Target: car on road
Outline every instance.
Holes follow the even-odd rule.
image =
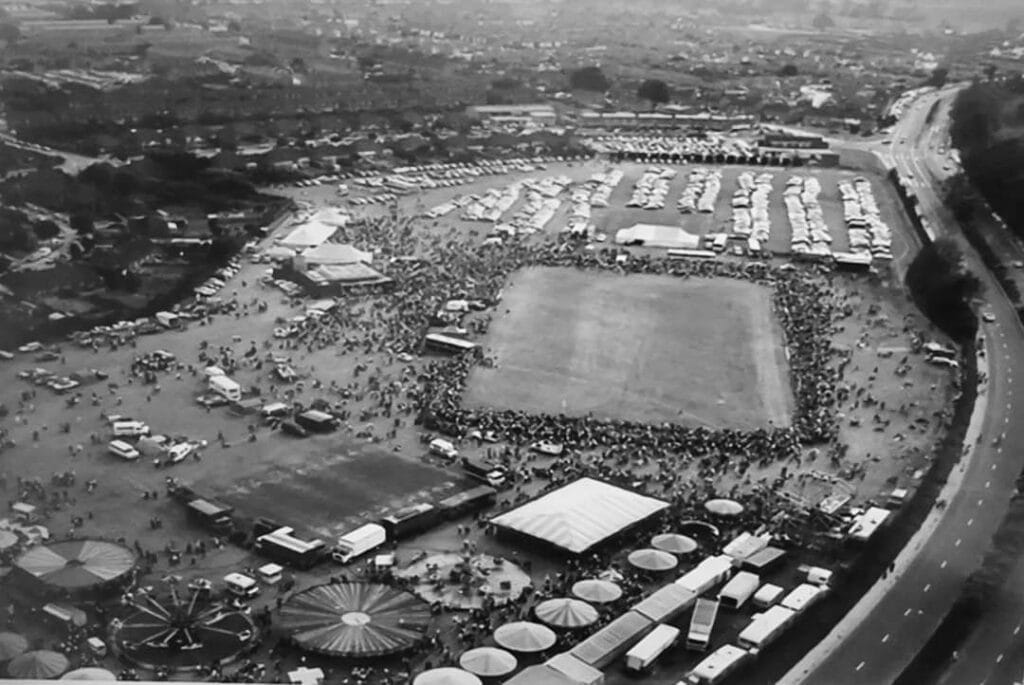
[[[1011,262],[1011,264],[1014,268],[1024,268],[1024,261],[1020,260],[1015,260]]]
[[[982,319],[986,322],[991,323],[996,321],[996,316],[991,312],[987,311],[982,314]]]

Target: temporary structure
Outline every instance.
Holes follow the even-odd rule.
[[[680,555],[687,554],[696,550],[698,546],[697,542],[688,536],[676,533],[666,533],[653,537],[651,544],[653,548],[674,554]]]
[[[492,523],[500,529],[531,537],[575,553],[581,553],[625,529],[635,525],[668,508],[668,502],[639,494],[592,478],[582,478],[492,519]]]
[[[28,640],[20,634],[9,632],[0,632],[0,662],[8,661],[16,657],[25,652],[28,648]]]
[[[526,653],[541,652],[553,646],[556,641],[556,634],[549,628],[541,624],[527,621],[518,621],[500,626],[494,633],[495,642],[502,647],[515,652]]]
[[[744,511],[743,505],[731,499],[711,499],[705,503],[705,509],[710,513],[725,517],[736,517]]]
[[[40,583],[60,591],[84,591],[122,580],[133,570],[136,560],[134,552],[126,546],[101,540],[65,540],[29,549],[16,560],[15,567]]]
[[[678,565],[678,559],[670,553],[655,549],[645,548],[629,553],[628,560],[631,565],[642,570],[654,572],[661,572],[670,570],[674,568]]]
[[[116,675],[107,669],[95,667],[83,667],[71,671],[61,676],[60,680],[76,680],[112,682],[117,680]]]
[[[459,664],[462,669],[482,677],[492,678],[504,676],[516,670],[518,663],[516,657],[507,651],[498,648],[485,646],[469,650],[462,654],[459,660]]]
[[[8,664],[7,671],[12,678],[24,680],[34,680],[53,679],[58,677],[67,670],[69,663],[68,659],[60,653],[48,650],[38,650],[36,651],[26,652],[16,657]]]
[[[543,601],[535,607],[535,613],[540,620],[550,625],[565,628],[577,628],[587,626],[597,621],[598,613],[594,607],[583,601],[571,598],[556,598]]]
[[[612,602],[620,598],[623,593],[621,587],[613,582],[597,579],[587,579],[576,582],[572,587],[572,594],[581,599],[592,603],[599,604]]]
[[[411,594],[381,584],[363,583],[319,585],[292,596],[284,605],[281,611],[280,625],[296,644],[309,651],[332,656],[375,656],[396,653],[413,647],[422,637],[431,617],[429,604]]]
[[[477,676],[467,671],[458,668],[450,667],[443,667],[426,671],[416,676],[413,681],[413,685],[482,685],[481,679]]]

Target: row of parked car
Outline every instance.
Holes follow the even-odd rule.
[[[107,452],[125,461],[134,461],[144,456],[151,458],[159,465],[168,466],[179,463],[196,454],[207,444],[205,440],[192,440],[185,437],[172,437],[164,435],[153,434],[149,425],[142,421],[121,415],[108,415],[107,420],[113,439],[108,443]]]
[[[214,297],[225,285],[227,280],[236,275],[240,267],[240,263],[237,258],[233,258],[228,265],[220,269],[212,276],[193,290],[197,296],[206,297]]]
[[[685,214],[697,211],[704,213],[710,213],[714,211],[716,202],[721,189],[721,172],[717,170],[712,170],[702,167],[692,169],[688,176],[686,185],[683,190],[677,204],[679,211]]]
[[[784,200],[789,221],[792,227],[791,246],[792,253],[827,256],[832,254],[831,244],[833,239],[824,217],[822,208],[818,199],[821,188],[819,181],[814,176],[793,176],[787,182],[787,186],[784,192]]]
[[[646,210],[656,210],[663,209],[670,185],[670,181],[676,176],[676,170],[668,167],[651,166],[638,178],[634,185],[634,190],[632,196],[626,203],[625,207],[642,208]]]
[[[847,226],[849,241],[849,250],[854,253],[869,254],[874,258],[891,260],[892,232],[890,228],[881,218],[879,209],[875,200],[870,182],[865,177],[857,177],[851,182],[843,181],[839,182],[839,191],[843,202],[844,220]]]
[[[760,173],[756,177],[750,172],[743,172],[737,177],[738,189],[733,193],[732,208],[733,233],[752,239],[762,244],[766,242],[770,235],[769,198],[772,188],[773,175],[769,173]]]

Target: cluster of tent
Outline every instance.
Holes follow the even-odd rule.
[[[640,207],[647,210],[663,209],[665,202],[665,198],[669,192],[670,180],[674,178],[677,172],[673,169],[653,166],[647,169],[635,182],[633,194],[627,202],[625,207]]]
[[[590,203],[591,207],[600,208],[607,208],[609,203],[610,195],[621,181],[625,173],[618,168],[605,172],[598,172],[591,176],[590,183],[596,184],[590,199]]]
[[[856,177],[852,183],[844,181],[839,183],[839,189],[843,202],[844,219],[848,229],[850,252],[869,255],[875,258],[891,259],[892,232],[890,228],[880,217],[880,212],[874,197],[870,182],[862,177]]]
[[[752,238],[760,243],[765,243],[770,235],[770,221],[768,209],[769,196],[771,192],[773,175],[769,173],[762,173],[755,176],[750,172],[742,172],[737,179],[739,187],[734,193],[732,201],[733,223],[733,232],[748,238]]]
[[[469,195],[470,201],[463,209],[462,219],[470,221],[480,221],[497,222],[518,200],[521,194],[523,185],[521,182],[515,182],[501,188],[491,188],[481,196]]]
[[[791,246],[792,253],[831,256],[832,237],[825,221],[823,211],[818,198],[821,188],[819,181],[814,176],[793,176],[788,180],[784,195],[784,201],[790,223],[792,227]]]
[[[557,198],[569,185],[572,179],[563,175],[536,180],[528,180],[523,183],[526,190],[526,204],[510,218],[508,223],[515,227],[517,233],[526,234],[542,231],[558,211],[562,202]]]
[[[711,170],[699,166],[691,171],[677,205],[681,213],[692,213],[696,211],[704,213],[710,213],[714,211],[716,201],[721,189],[721,171]]]

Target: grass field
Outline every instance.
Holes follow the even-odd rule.
[[[516,274],[505,294],[504,306],[484,342],[486,351],[498,359],[494,368],[477,367],[472,370],[463,399],[466,406],[620,418],[652,423],[668,421],[691,425],[749,428],[789,423],[792,403],[778,328],[772,315],[769,288],[731,279],[692,279],[647,275],[616,276],[555,268],[529,268]]]

